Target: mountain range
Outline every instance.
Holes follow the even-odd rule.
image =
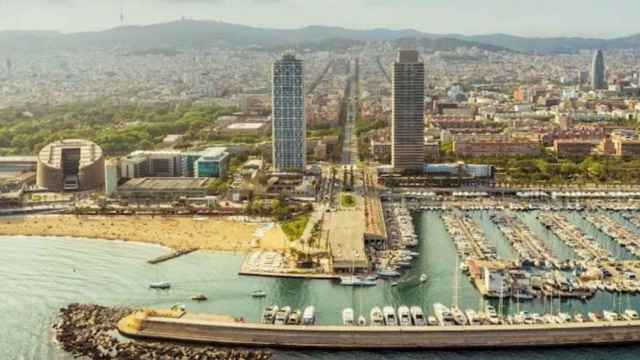
[[[338,27],[320,26],[309,26],[297,29],[279,29],[263,28],[213,21],[180,20],[172,22],[141,26],[124,26],[97,32],[65,33],[42,31],[0,31],[0,49],[11,51],[16,49],[25,50],[104,48],[122,47],[134,50],[141,50],[153,48],[204,48],[212,46],[243,47],[254,47],[266,49],[276,49],[301,47],[325,49],[346,47],[365,42],[393,42],[397,45],[419,44],[427,49],[442,50],[460,47],[476,47],[491,51],[508,51],[546,53],[569,53],[584,49],[602,49],[625,48],[640,49],[640,34],[612,39],[602,39],[571,37],[541,38],[533,38],[501,34],[475,35],[445,34],[430,34],[411,29],[395,30],[380,28],[365,30],[355,30]]]

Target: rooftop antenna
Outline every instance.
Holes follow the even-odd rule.
[[[123,26],[125,25],[125,15],[124,0],[122,0],[121,3],[120,21],[120,25]]]

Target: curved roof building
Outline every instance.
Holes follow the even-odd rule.
[[[89,140],[69,139],[47,144],[40,152],[37,158],[37,185],[52,191],[68,191],[96,189],[104,183],[104,160],[102,148]]]

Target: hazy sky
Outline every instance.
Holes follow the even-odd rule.
[[[640,33],[640,0],[395,0],[0,0],[0,30],[14,29],[21,30],[57,30],[68,32],[108,29],[120,25],[120,8],[125,7],[125,24],[147,24],[175,20],[181,17],[222,21],[249,25],[285,28],[294,28],[309,25],[330,25],[361,29],[378,27],[399,28],[414,28],[425,32],[446,33],[482,34],[499,32],[531,36],[579,36],[614,37]]]

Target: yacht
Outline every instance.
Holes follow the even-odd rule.
[[[430,326],[436,326],[438,325],[438,321],[435,316],[428,316],[427,319],[427,325]]]
[[[382,311],[379,307],[375,307],[371,310],[370,315],[370,324],[373,326],[380,326],[384,325],[384,316]]]
[[[481,320],[477,313],[473,310],[471,309],[467,309],[469,310],[466,310],[465,314],[469,325],[481,325]]]
[[[315,307],[313,306],[309,306],[304,309],[302,320],[303,325],[314,325],[315,323]]]
[[[417,306],[411,306],[410,311],[413,323],[416,326],[425,326],[427,325],[425,317],[421,307]]]
[[[279,310],[278,306],[273,305],[268,307],[263,311],[262,318],[262,323],[267,324],[273,324],[275,319],[276,314]]]
[[[400,325],[405,327],[407,326],[411,326],[412,324],[412,319],[411,315],[410,310],[408,307],[403,305],[398,308],[398,317]]]
[[[206,301],[207,299],[206,295],[202,294],[198,294],[191,297],[191,300],[200,302],[202,301]]]
[[[467,320],[463,312],[457,305],[453,305],[451,308],[451,312],[453,316],[455,324],[458,325],[465,325],[467,321]]]
[[[560,323],[564,323],[571,322],[571,317],[569,314],[560,312],[557,317],[559,318],[560,322]]]
[[[401,275],[401,273],[395,270],[381,270],[377,272],[377,275],[381,277],[397,277]]]
[[[301,321],[301,317],[302,315],[300,311],[301,310],[294,310],[289,316],[286,322],[286,325],[300,325]]]
[[[433,306],[434,313],[439,325],[442,326],[446,326],[455,325],[455,321],[452,313],[449,308],[440,303],[434,303]]]
[[[623,319],[628,321],[632,321],[639,320],[639,316],[637,312],[634,310],[626,310],[622,315]]]
[[[291,309],[289,306],[285,306],[281,308],[276,312],[274,324],[277,325],[285,325],[291,313]]]
[[[398,326],[398,318],[397,320],[395,309],[391,306],[385,306],[383,309],[384,321],[386,326]]]
[[[261,290],[256,290],[251,293],[251,297],[256,298],[263,298],[267,295],[265,291]]]
[[[422,274],[420,277],[420,281],[421,283],[425,283],[428,279],[428,276],[426,274]]]
[[[614,312],[610,311],[603,311],[603,319],[606,321],[611,321],[609,322],[617,321],[618,319],[618,314]]]
[[[363,327],[367,325],[366,318],[363,316],[359,316],[358,319],[358,323],[357,321],[358,326]]]
[[[578,313],[574,315],[574,321],[578,323],[583,323],[585,320],[583,315],[579,313]]]
[[[587,316],[590,322],[598,322],[600,320],[596,314],[592,312],[589,312]]]
[[[487,321],[492,325],[496,325],[500,323],[500,320],[495,309],[492,305],[486,305],[485,310],[486,315],[487,317]]]
[[[355,325],[354,320],[354,312],[352,308],[345,308],[342,313],[342,317],[343,325],[346,326],[353,326]]]

